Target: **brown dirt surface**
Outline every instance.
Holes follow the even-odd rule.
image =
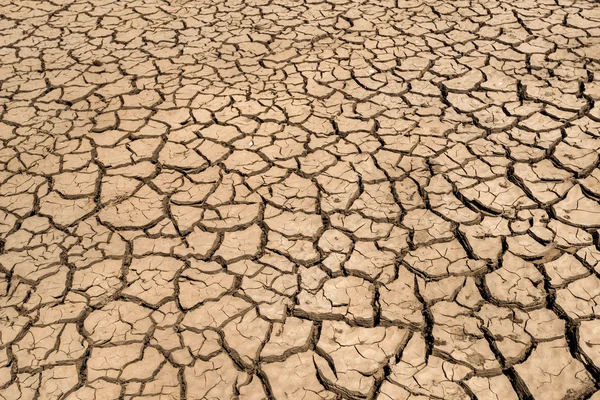
[[[600,400],[600,2],[585,0],[0,0],[0,400]]]

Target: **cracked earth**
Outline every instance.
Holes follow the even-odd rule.
[[[521,400],[600,399],[600,101],[600,3],[586,0],[437,1],[433,0],[131,0],[0,0],[0,400],[260,400],[376,399]]]

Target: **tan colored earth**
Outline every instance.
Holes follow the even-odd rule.
[[[0,400],[600,400],[600,1],[577,0],[0,0]]]

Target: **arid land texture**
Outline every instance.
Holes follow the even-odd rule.
[[[587,0],[444,1],[422,0],[90,0],[0,0],[0,400],[429,400],[600,400],[600,3]]]

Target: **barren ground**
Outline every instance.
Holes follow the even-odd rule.
[[[0,0],[0,400],[340,400],[527,400],[600,399],[600,69],[600,3],[587,0],[444,1],[422,0],[92,0]]]

